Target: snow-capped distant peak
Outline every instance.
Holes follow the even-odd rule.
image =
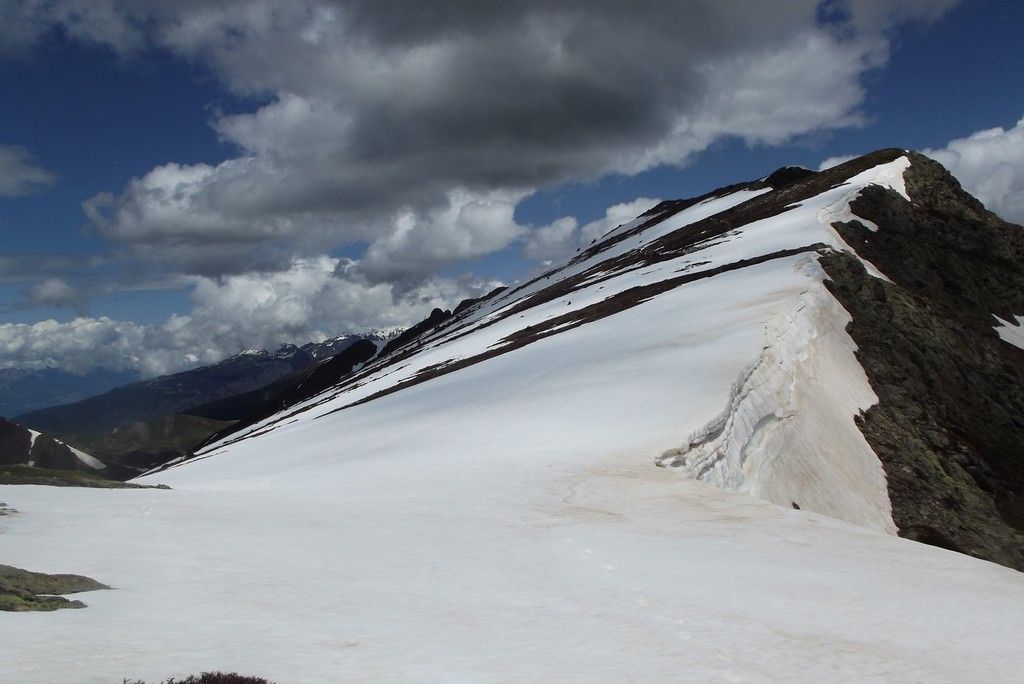
[[[402,334],[408,328],[400,326],[387,326],[389,327],[369,328],[359,334],[363,337],[372,341],[388,341]]]

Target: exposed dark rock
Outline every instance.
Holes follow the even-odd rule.
[[[858,222],[836,226],[846,241],[894,282],[872,278],[852,255],[832,253],[821,260],[831,280],[827,286],[854,318],[847,329],[858,346],[857,354],[880,401],[857,420],[860,428],[885,467],[895,520],[901,535],[1024,570],[1024,370],[1024,352],[997,338],[993,312],[1006,319],[1024,311],[1024,231],[983,209],[939,164],[915,154],[905,178],[912,203],[890,190],[868,187],[852,205],[853,212],[881,227],[874,233]]]
[[[363,338],[356,335],[344,335],[317,343],[309,343],[302,345],[301,350],[307,353],[312,361],[319,361],[331,357],[343,351],[348,347]]]
[[[27,429],[16,423],[0,418],[0,465],[19,464],[28,463],[31,445],[31,435]]]
[[[77,470],[86,471],[91,470],[68,446],[46,435],[39,435],[36,439],[31,451],[31,458],[35,467],[60,470]]]
[[[435,308],[426,319],[414,325],[399,335],[389,341],[380,352],[381,357],[387,356],[399,348],[404,346],[429,331],[435,328],[452,316],[451,312]]]
[[[13,465],[33,465],[40,468],[77,471],[89,471],[94,470],[75,454],[68,445],[47,435],[38,434],[33,441],[29,428],[0,417],[0,466]]]
[[[693,223],[645,244],[640,248],[601,262],[577,275],[558,279],[531,295],[520,299],[500,316],[491,320],[491,324],[536,306],[565,296],[584,284],[600,282],[603,274],[610,274],[630,268],[637,268],[679,257],[754,222],[782,214],[797,204],[846,182],[850,178],[877,165],[890,162],[907,153],[903,149],[889,148],[874,152],[821,172],[805,174],[804,180],[791,183],[773,192],[765,193],[705,219]],[[671,206],[636,228],[590,247],[568,265],[596,255],[626,236],[645,229],[704,199],[721,196],[740,190],[768,187],[763,180],[726,187],[695,199],[661,204]],[[512,291],[509,296],[526,287],[529,283]]]
[[[458,316],[462,312],[479,303],[490,299],[507,289],[505,286],[500,286],[492,290],[485,295],[475,298],[468,298],[460,301],[452,311],[452,317]]]
[[[282,406],[289,406],[306,399],[310,398],[335,385],[350,374],[355,367],[368,361],[377,354],[377,346],[369,340],[360,340],[315,368],[305,379],[296,386],[287,388],[282,394],[280,400]]]
[[[816,174],[816,172],[802,167],[794,166],[787,166],[779,169],[768,176],[762,181],[763,185],[775,189],[780,189],[797,182],[802,181]]]

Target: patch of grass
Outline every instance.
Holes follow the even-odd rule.
[[[93,472],[48,469],[38,468],[22,465],[0,465],[0,485],[35,485],[89,487],[94,488],[125,488],[140,489],[145,488],[170,489],[165,485],[148,486],[128,483],[117,480],[111,480]]]
[[[61,438],[101,460],[114,470],[121,470],[121,476],[126,479],[148,470],[189,451],[215,433],[231,425],[233,421],[224,421],[183,414],[169,414],[144,421],[118,426],[101,433],[83,433],[61,434]]]

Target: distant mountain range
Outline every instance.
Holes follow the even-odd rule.
[[[402,329],[388,329],[356,335],[343,335],[317,343],[283,346],[272,352],[259,349],[247,350],[219,362],[183,372],[126,384],[75,402],[35,410],[17,416],[17,420],[37,430],[55,434],[91,452],[108,463],[107,473],[116,477],[130,477],[173,459],[209,437],[226,429],[236,421],[278,410],[284,401],[296,400],[312,387],[323,388],[337,381],[355,365],[369,359],[391,340],[400,335]],[[29,382],[31,374],[21,374],[22,382]],[[305,381],[305,389],[298,388]]]
[[[63,435],[98,434],[117,427],[150,420],[157,417],[181,412],[189,408],[260,388],[285,376],[336,354],[365,337],[358,335],[343,335],[318,343],[310,343],[300,346],[287,344],[272,352],[260,349],[247,350],[216,363],[177,373],[121,385],[100,394],[70,403],[65,403],[15,415],[16,419],[37,429]]]
[[[95,369],[82,374],[71,373],[57,368],[26,369],[0,368],[0,416],[15,416],[46,407],[74,402],[102,393],[119,386],[140,380],[136,372]]]

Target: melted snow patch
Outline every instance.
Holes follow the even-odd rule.
[[[667,451],[657,462],[663,466],[679,469],[691,477],[734,491],[743,491],[784,506],[795,505],[880,531],[896,534],[883,467],[852,418],[878,401],[863,370],[854,356],[856,346],[844,329],[852,318],[822,285],[825,275],[815,259],[806,259],[799,266],[811,279],[810,286],[785,313],[771,318],[765,326],[764,346],[757,358],[740,373],[723,413],[689,437],[685,446]]]
[[[94,457],[60,440],[53,438],[55,442],[66,447],[81,461],[86,465],[97,470],[106,468],[105,464]],[[33,444],[35,438],[33,436]]]
[[[30,433],[30,439],[29,460],[27,464],[30,467],[34,467],[35,463],[31,456],[31,452],[36,440],[41,433],[31,429],[27,428]]]
[[[999,323],[995,328],[996,332],[1002,340],[1019,348],[1024,349],[1024,317],[1018,315],[1014,317],[1014,322],[1005,321],[998,316],[994,316]]]
[[[77,458],[88,466],[94,469],[104,469],[106,465],[94,457],[72,446],[65,444],[75,455]]]

